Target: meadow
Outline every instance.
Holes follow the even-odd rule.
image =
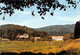
[[[55,54],[60,52],[63,51],[69,52],[70,54],[75,53],[77,53],[77,55],[80,54],[80,39],[76,39],[74,40],[60,41],[37,41],[33,42],[29,41],[6,41],[0,42],[0,53],[5,52],[10,52],[15,53],[13,52],[17,53],[28,52],[37,53],[41,53],[45,54],[54,53]]]

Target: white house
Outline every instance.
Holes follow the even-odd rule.
[[[57,40],[55,41],[62,40],[63,40],[63,36],[52,36],[52,40]]]
[[[28,34],[25,34],[21,35],[17,35],[17,38],[28,38],[30,36]]]

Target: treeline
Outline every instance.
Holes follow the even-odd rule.
[[[74,33],[70,34],[68,34],[64,35],[64,40],[73,39],[75,39],[80,38],[80,21],[77,21],[75,25]]]
[[[35,29],[41,31],[46,31],[50,33],[50,35],[62,36],[63,35],[74,32],[74,29],[75,25],[73,24],[71,25],[54,25],[41,28]]]
[[[25,33],[29,34],[29,37],[40,37],[45,39],[46,38],[51,38],[50,34],[48,32],[38,31],[35,30],[31,28],[29,28],[25,26],[21,26],[17,25],[7,24],[8,25],[4,25],[0,26],[0,37],[3,38],[7,38],[11,40],[15,40],[17,35],[20,34],[20,35]]]

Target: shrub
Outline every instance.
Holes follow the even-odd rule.
[[[31,36],[30,39],[30,41],[34,42],[35,40],[33,36]]]
[[[68,33],[70,34],[65,34],[63,38],[65,41],[70,39],[74,39],[74,34],[72,33]]]

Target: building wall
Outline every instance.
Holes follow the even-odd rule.
[[[41,38],[39,37],[35,37],[35,41],[39,40]]]
[[[57,41],[60,40],[64,40],[62,39],[56,39]]]
[[[55,41],[62,40],[63,40],[63,36],[52,36],[52,40],[57,40]]]

